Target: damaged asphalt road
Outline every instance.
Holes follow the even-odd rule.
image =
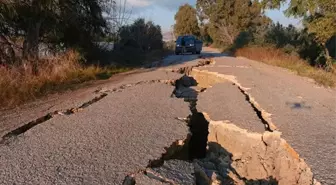
[[[106,83],[103,87],[96,89],[92,98],[75,105],[51,110],[32,120],[21,122],[14,129],[2,129],[0,145],[0,184],[144,184],[302,184],[318,184],[310,168],[281,136],[267,109],[260,105],[253,95],[232,76],[218,75],[205,70],[215,66],[215,61],[207,58],[203,59],[190,55],[183,56],[170,56],[160,63],[161,67],[130,75],[117,82]],[[209,53],[208,56],[221,57],[216,53]]]
[[[107,96],[98,103],[94,104],[79,112],[68,116],[57,116],[43,123],[8,141],[0,147],[0,170],[0,184],[121,184],[128,173],[147,166],[149,160],[157,158],[164,152],[164,147],[169,146],[173,140],[184,139],[188,132],[187,126],[174,118],[176,116],[183,116],[188,114],[188,106],[178,100],[172,100],[169,96],[174,87],[159,83],[129,87],[126,93],[117,93]]]

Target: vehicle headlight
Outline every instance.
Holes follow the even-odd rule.
[[[190,46],[194,46],[194,44],[190,44]]]

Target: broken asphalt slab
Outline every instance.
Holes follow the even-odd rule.
[[[202,112],[209,112],[212,119],[217,120],[229,120],[237,124],[241,128],[243,128],[253,132],[257,132],[262,133],[265,131],[265,127],[262,122],[253,109],[246,101],[245,97],[240,91],[240,90],[231,83],[227,82],[223,82],[215,85],[199,95],[198,100],[198,110]]]
[[[271,184],[288,185],[286,184],[310,185],[314,183],[314,177],[310,168],[289,145],[285,140],[281,138],[281,133],[276,131],[274,132],[266,132],[262,134],[256,133],[252,133],[238,127],[230,122],[216,121],[212,121],[208,115],[204,113],[209,123],[209,135],[208,139],[209,145],[208,156],[197,164],[203,166],[205,171],[210,170],[221,178],[211,179],[212,181],[231,182],[234,184]],[[215,166],[211,168],[206,166]],[[212,174],[208,177],[211,178]]]

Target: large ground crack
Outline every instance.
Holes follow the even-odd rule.
[[[252,95],[247,92],[248,89],[243,87],[237,80],[234,76],[221,74],[214,72],[210,72],[206,70],[200,70],[196,68],[201,67],[215,63],[214,59],[205,59],[200,61],[199,61],[197,65],[193,66],[189,66],[171,70],[172,72],[176,72],[184,75],[184,77],[176,81],[175,85],[175,89],[173,93],[175,93],[176,97],[179,98],[182,96],[187,96],[184,94],[188,94],[187,98],[192,98],[196,97],[199,92],[203,92],[207,89],[218,83],[230,82],[239,89],[239,90],[244,96],[246,100],[251,106],[253,110],[256,114],[265,127],[265,131],[273,131],[278,129],[272,121],[269,113],[262,108],[252,96]],[[195,92],[193,92],[191,88],[185,86],[191,85],[187,83],[190,83],[194,86],[196,86],[199,88],[195,88]]]
[[[150,179],[156,181],[163,183],[172,184],[198,184],[197,181],[198,178],[195,175],[193,160],[197,159],[201,159],[206,157],[207,150],[208,132],[208,127],[209,123],[202,113],[198,112],[196,106],[196,101],[188,99],[190,107],[192,113],[185,119],[189,127],[190,132],[184,140],[178,140],[173,142],[169,147],[165,148],[165,151],[158,159],[150,160],[146,168],[135,173],[126,176],[123,185],[146,184],[150,182],[142,182],[141,176],[145,176]]]
[[[281,136],[281,132],[275,131],[275,127],[269,119],[269,114],[261,108],[245,88],[240,85],[233,76],[225,76],[215,73],[197,70],[194,66],[179,69],[175,71],[185,75],[173,83],[175,87],[171,97],[184,99],[189,105],[191,114],[186,118],[178,118],[179,120],[187,122],[190,132],[186,140],[175,141],[170,147],[166,148],[166,152],[158,159],[150,161],[146,169],[141,171],[140,173],[150,179],[169,184],[236,184],[240,185],[247,184],[261,184],[270,185],[285,184],[310,185],[317,182],[313,177],[311,170],[308,166]],[[228,121],[212,121],[206,113],[198,112],[197,108],[198,94],[215,84],[224,80],[232,82],[233,85],[237,86],[242,94],[243,94],[265,126],[266,132],[262,134],[258,133],[252,133],[246,130],[240,128]],[[178,171],[179,167],[172,168],[171,164],[182,163],[186,161],[193,166],[193,181],[189,180],[190,171]],[[131,184],[144,184],[137,180],[139,173],[136,173],[131,175]],[[183,183],[179,179],[166,175],[177,171],[180,173],[179,177],[183,178]],[[170,172],[163,170],[168,168]]]
[[[207,65],[212,63],[212,60],[201,60],[196,66],[186,67],[173,71],[184,75],[170,84],[175,87],[171,95],[172,98],[180,98],[189,104],[189,108],[191,113],[187,118],[182,118],[181,120],[186,122],[189,127],[189,133],[184,140],[178,140],[173,142],[169,147],[165,148],[165,152],[158,159],[150,160],[146,168],[145,169],[126,176],[123,185],[143,184],[139,178],[142,175],[157,181],[170,184],[197,184],[197,179],[194,173],[194,169],[193,160],[197,159],[201,159],[206,157],[208,138],[208,129],[209,123],[202,113],[197,111],[197,97],[199,93],[204,92],[206,88],[199,88],[196,80],[192,77],[188,76],[194,67]]]

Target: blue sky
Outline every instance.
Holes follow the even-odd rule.
[[[155,23],[160,25],[163,31],[168,31],[174,23],[174,16],[180,5],[187,3],[194,5],[196,4],[196,0],[127,0],[128,7],[132,9],[132,17],[133,19],[141,17],[147,20],[151,20]],[[299,27],[300,25],[300,20],[292,18],[288,18],[284,15],[283,11],[285,10],[287,5],[285,5],[279,10],[270,10],[266,12],[266,15],[270,17],[274,22],[279,22],[285,25],[292,24]]]

